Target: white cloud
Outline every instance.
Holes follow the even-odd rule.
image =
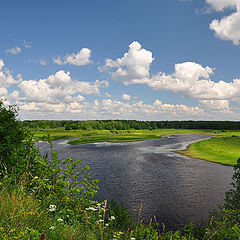
[[[217,11],[222,11],[226,8],[235,8],[238,4],[239,6],[239,0],[206,0],[206,3],[210,5]]]
[[[21,48],[17,46],[6,50],[6,53],[10,53],[15,55],[21,53]]]
[[[0,69],[1,71],[4,66],[5,65],[2,59],[0,59]]]
[[[19,80],[15,80],[12,75],[10,71],[6,68],[3,60],[1,58],[0,60],[0,86],[3,88],[7,88],[12,85],[15,84],[16,84],[20,81],[21,81],[21,75],[17,75],[17,76],[19,79]]]
[[[62,103],[57,104],[41,103],[34,102],[30,102],[21,105],[21,110],[33,112],[36,111],[44,112],[46,114],[50,112],[57,113],[64,112],[66,105]]]
[[[98,68],[99,71],[106,71],[113,68],[117,70],[111,72],[112,78],[114,80],[123,82],[125,85],[139,83],[144,83],[148,82],[150,65],[154,59],[151,52],[144,49],[141,46],[136,40],[129,45],[129,49],[127,53],[126,52],[122,58],[119,58],[115,60],[115,61],[111,59],[107,59],[104,66]]]
[[[192,62],[186,62],[179,64],[175,64],[175,73],[168,75],[164,73],[159,73],[151,78],[148,84],[153,90],[169,90],[175,93],[180,93],[191,97],[197,99],[215,99],[222,100],[231,99],[238,96],[240,93],[240,79],[235,79],[229,83],[223,81],[215,82],[210,79],[210,75],[213,74],[213,69],[209,67],[204,67],[199,64]]]
[[[57,103],[37,102],[21,103],[20,107],[21,111],[24,111],[28,113],[31,112],[32,116],[36,117],[38,113],[43,114],[43,113],[47,116],[52,113],[59,114],[58,116],[63,116],[66,120],[66,116],[70,119],[76,118],[81,119],[131,119],[147,120],[154,119],[156,120],[173,118],[176,119],[185,119],[186,117],[193,118],[198,118],[204,115],[204,111],[198,107],[190,107],[183,105],[164,104],[160,100],[156,100],[153,104],[145,104],[141,101],[131,104],[128,102],[123,102],[118,100],[104,99],[102,101],[96,100],[92,103],[84,101],[80,102],[76,101],[66,104],[67,103]],[[53,117],[56,118],[56,115]]]
[[[9,95],[9,99],[11,99],[15,100],[19,98],[19,91],[15,90],[10,94]]]
[[[123,100],[125,100],[129,101],[131,98],[131,96],[127,94],[123,94],[122,97]]]
[[[24,40],[23,39],[23,44],[25,48],[32,48],[32,43],[28,42]]]
[[[64,72],[62,69],[55,74],[51,75],[45,79],[40,79],[39,81],[33,80],[26,80],[21,82],[18,86],[20,90],[19,95],[22,100],[28,101],[32,101],[53,103],[68,102],[74,100],[80,100],[85,98],[80,95],[82,94],[93,94],[100,95],[100,88],[107,87],[109,82],[105,81],[100,81],[96,80],[96,81],[92,83],[75,80],[72,79],[69,72]]]
[[[229,15],[222,18],[223,19],[217,20],[219,19],[214,19],[209,26],[211,30],[215,31],[215,35],[221,39],[224,40],[228,40],[232,41],[235,45],[239,45],[240,43],[240,1],[238,0],[206,0],[207,3],[211,5],[214,10],[218,11],[222,11],[227,8],[231,8],[236,9],[236,11]]]
[[[106,91],[105,96],[111,98],[113,96],[109,93],[107,92]]]
[[[70,65],[81,66],[86,65],[92,62],[90,59],[91,55],[91,50],[87,48],[83,48],[77,53],[67,54],[67,55],[63,57],[59,57],[53,58],[53,62],[59,65],[72,64]]]
[[[49,63],[43,58],[41,59],[40,59],[39,63],[43,66],[45,66]]]
[[[202,108],[209,112],[219,112],[228,113],[232,113],[232,112],[229,105],[229,101],[227,100],[199,100],[200,104]]]
[[[8,93],[7,89],[5,88],[0,87],[0,99],[2,99],[6,97]]]

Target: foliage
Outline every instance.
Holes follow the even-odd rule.
[[[18,114],[17,109],[17,107],[13,105],[6,108],[1,100],[0,101],[0,156],[0,172],[11,171],[12,168],[16,168],[18,167],[18,163],[20,160],[18,155],[21,150],[24,146],[23,140],[26,138],[26,133],[22,127],[21,123],[17,119]]]
[[[115,223],[118,228],[118,230],[125,230],[131,226],[133,219],[133,218],[130,212],[122,203],[119,205],[113,200],[112,199],[108,207],[109,209],[109,215],[115,217]]]
[[[35,148],[36,164],[35,166],[38,166],[38,171],[39,175],[35,170],[35,174],[33,177],[30,181],[30,187],[35,187],[36,191],[36,197],[47,198],[49,202],[54,202],[59,207],[63,208],[67,206],[77,207],[81,206],[82,207],[88,206],[93,203],[92,198],[97,192],[97,186],[98,180],[90,181],[92,175],[85,173],[90,168],[87,166],[82,166],[81,160],[74,160],[70,158],[62,159],[58,158],[57,153],[52,151],[52,146],[50,143],[50,147],[51,151],[49,160],[48,156],[42,157],[36,156],[39,152],[39,150]]]
[[[167,128],[165,129],[200,129],[225,130],[240,130],[240,122],[228,121],[191,121],[193,120],[187,121],[148,121],[126,120],[99,120],[77,121],[67,120],[61,121],[37,120],[29,121],[23,121],[23,125],[31,128],[38,129],[55,129],[60,127],[66,130],[82,129],[83,130],[123,130],[136,129],[134,130],[146,129],[150,130]]]
[[[230,184],[233,186],[233,189],[231,189],[226,193],[226,197],[225,202],[226,200],[225,207],[227,209],[240,210],[240,158],[239,158],[236,165],[234,167],[234,171],[235,171],[232,178],[233,180],[234,181]]]
[[[240,238],[240,210],[228,210],[224,209],[219,212],[214,214],[212,217],[210,222],[208,228],[206,228],[205,235],[207,239],[234,239],[239,240]]]

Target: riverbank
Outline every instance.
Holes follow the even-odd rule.
[[[195,158],[200,159],[225,165],[234,166],[237,162],[237,160],[240,156],[240,136],[233,135],[231,136],[217,136],[210,139],[205,140],[198,142],[196,142],[188,146],[186,150],[178,151],[176,151],[176,152],[192,158]]]
[[[54,140],[66,139],[75,138],[82,138],[86,140],[83,140],[78,143],[79,144],[89,143],[90,137],[95,138],[95,142],[108,141],[108,138],[111,142],[115,138],[117,142],[126,141],[126,138],[129,138],[129,141],[139,141],[155,139],[174,134],[215,134],[215,131],[210,130],[186,129],[163,129],[145,130],[147,129],[139,130],[79,130],[66,130],[62,128],[55,129],[41,129],[34,132],[34,140],[39,141],[45,141],[49,139]]]

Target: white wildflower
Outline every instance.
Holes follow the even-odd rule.
[[[95,222],[98,224],[102,222],[104,221],[101,219]]]
[[[85,209],[88,210],[96,211],[99,210],[93,207],[90,207]]]
[[[116,219],[115,216],[110,216],[112,217],[109,219],[114,220]]]
[[[53,230],[55,229],[55,226],[52,226],[48,229]]]
[[[56,205],[50,205],[48,211],[52,212],[56,211]]]
[[[56,222],[64,222],[64,220],[60,218],[56,220],[58,221]]]

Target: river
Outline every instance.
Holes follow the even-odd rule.
[[[99,191],[95,198],[99,201],[114,199],[118,203],[123,202],[126,207],[131,211],[136,220],[138,216],[139,208],[142,203],[142,209],[141,216],[144,222],[148,222],[155,214],[160,223],[164,223],[168,230],[180,228],[190,221],[197,223],[208,220],[209,212],[223,203],[225,197],[225,193],[230,187],[231,180],[233,173],[233,168],[231,167],[196,159],[189,158],[173,152],[175,150],[181,150],[186,148],[190,143],[211,137],[210,136],[197,134],[185,134],[181,135],[172,135],[167,138],[137,142],[121,143],[101,143],[78,145],[68,145],[66,140],[53,141],[53,149],[58,152],[58,156],[62,158],[70,157],[76,159],[81,159],[83,163],[90,166],[90,172],[93,178],[99,179]],[[45,142],[38,142],[41,152],[46,152],[49,145]]]

